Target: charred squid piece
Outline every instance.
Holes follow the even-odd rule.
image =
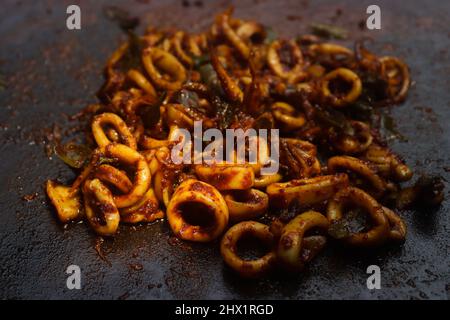
[[[404,209],[416,204],[419,208],[423,207],[427,208],[432,207],[436,207],[440,205],[444,199],[444,184],[440,176],[432,176],[422,175],[416,182],[413,186],[404,189],[400,191],[397,197],[396,202],[396,207],[400,209]]]
[[[337,133],[332,126],[329,131],[330,133],[330,139],[335,149],[344,154],[357,154],[363,152],[369,148],[373,141],[373,137],[371,131],[370,125],[360,121],[350,120],[348,122],[351,127],[351,132],[341,131]]]
[[[314,211],[307,211],[297,216],[284,226],[278,244],[277,257],[282,266],[287,269],[293,271],[299,271],[303,270],[305,263],[310,261],[322,250],[326,243],[326,237],[318,235],[308,236],[307,237],[306,232],[314,228],[321,229],[326,232],[330,223],[327,218],[318,212]]]
[[[211,62],[213,67],[217,74],[217,76],[225,93],[229,99],[233,102],[242,103],[243,99],[243,92],[235,81],[228,74],[226,70],[220,61],[216,53],[211,51]]]
[[[275,244],[274,237],[267,225],[253,221],[245,221],[232,226],[225,234],[222,239],[220,248],[222,256],[226,264],[241,276],[249,278],[257,278],[266,274],[275,266],[276,262]],[[268,252],[262,257],[250,260],[244,259],[237,255],[238,250],[237,247],[239,240],[245,237],[250,237],[255,238],[263,242],[267,248]]]

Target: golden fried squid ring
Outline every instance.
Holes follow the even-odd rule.
[[[357,100],[360,95],[362,91],[362,83],[358,75],[349,69],[345,68],[339,68],[332,71],[325,75],[322,81],[321,87],[322,91],[322,95],[329,100],[334,107],[342,107],[347,105]],[[343,81],[348,84],[351,84],[351,88],[345,92],[335,92],[331,86],[337,80]]]
[[[275,102],[271,107],[272,113],[276,121],[280,123],[282,128],[286,131],[296,130],[303,126],[306,122],[306,118],[303,114],[296,112],[295,108],[289,104],[282,102]]]
[[[104,236],[111,236],[115,234],[118,228],[120,219],[120,215],[112,195],[108,188],[98,179],[94,179],[92,180],[86,180],[82,188],[84,197],[85,208],[86,216],[91,227],[98,234]]]
[[[277,257],[283,266],[290,270],[296,271],[300,271],[304,268],[304,263],[311,260],[325,244],[326,240],[322,242],[325,237],[321,237],[321,241],[317,241],[319,246],[315,248],[305,248],[304,241],[306,232],[311,229],[315,228],[327,230],[329,225],[328,219],[318,212],[312,211],[307,211],[297,216],[288,223],[282,230],[277,249]]]
[[[348,186],[348,176],[345,174],[337,174],[305,179],[293,180],[283,183],[275,183],[268,186],[266,190],[270,201],[270,205],[276,208],[287,208],[295,199],[300,207],[306,207],[321,203],[329,199],[339,190]]]
[[[239,54],[244,60],[248,60],[250,54],[250,50],[243,40],[236,33],[230,25],[230,15],[232,14],[232,10],[228,10],[228,11],[216,17],[216,22],[221,31],[232,46],[236,49]]]
[[[242,102],[244,96],[242,91],[238,85],[228,74],[226,70],[220,61],[218,56],[213,52],[211,55],[211,63],[213,67],[217,74],[219,80],[224,91],[230,100],[236,102]]]
[[[137,147],[135,138],[124,121],[117,115],[113,113],[103,113],[94,117],[93,121],[91,126],[94,138],[99,147],[103,149],[112,142],[106,136],[103,126],[108,125],[112,126],[114,129],[120,136],[122,143],[127,146],[136,151]]]
[[[379,176],[375,167],[368,162],[354,157],[348,156],[336,156],[328,159],[328,172],[331,173],[345,172],[350,174],[352,173],[357,175],[357,179],[362,178],[371,185],[371,188],[367,188],[367,186],[363,184],[363,188],[368,189],[368,191],[376,197],[381,196],[386,190],[386,182]],[[361,184],[360,181],[353,181],[359,185]]]
[[[152,81],[159,89],[175,91],[180,88],[187,78],[186,70],[182,64],[178,60],[178,59],[168,52],[158,48],[152,47],[144,50],[142,57],[142,61],[145,69],[149,75]],[[167,73],[163,75],[157,70],[159,69]]]
[[[59,219],[62,223],[66,223],[70,221],[75,220],[81,217],[81,211],[80,198],[78,188],[73,191],[72,187],[62,185],[52,180],[48,180],[46,184],[46,192],[52,203],[56,209],[57,215]]]
[[[373,138],[369,125],[365,123],[360,121],[356,121],[352,120],[350,123],[354,131],[353,135],[347,134],[341,134],[334,138],[332,138],[333,146],[339,151],[345,154],[351,154],[360,153],[364,151],[372,144]]]
[[[143,90],[148,94],[153,97],[157,97],[157,93],[154,87],[153,86],[141,72],[135,69],[131,69],[127,72],[127,76],[132,80]]]
[[[406,97],[408,91],[411,84],[411,80],[410,73],[408,67],[404,62],[399,59],[395,57],[386,56],[379,59],[382,65],[382,72],[386,75],[388,84],[388,93],[391,100],[395,103],[399,103],[403,101]]]
[[[263,40],[266,34],[264,28],[261,24],[251,21],[242,23],[238,28],[237,27],[236,33],[238,37],[246,41],[252,42],[255,41],[255,42]]]
[[[147,163],[144,157],[138,152],[122,144],[109,144],[105,149],[105,156],[115,159],[126,165],[135,167],[135,171],[132,189],[126,194],[114,196],[114,201],[117,207],[120,208],[128,207],[134,204],[141,199],[148,189],[150,185],[151,179],[150,171]]]
[[[364,158],[374,164],[382,175],[400,182],[411,180],[413,173],[409,167],[398,157],[386,148],[384,148],[378,145],[371,145],[364,154]]]
[[[243,164],[244,165],[216,164],[210,165],[199,165],[195,166],[195,172],[200,180],[204,181],[212,185],[219,190],[245,190],[250,188],[254,185],[255,177],[254,172],[251,166]]]
[[[133,206],[125,208],[120,211],[121,217],[121,222],[129,223],[133,224],[141,222],[152,222],[158,219],[164,218],[164,212],[160,209],[158,200],[156,197],[152,188],[149,188],[145,195],[135,204]]]
[[[229,217],[228,209],[224,199],[217,189],[206,183],[193,179],[188,179],[179,185],[172,197],[167,208],[167,217],[170,226],[175,235],[182,239],[199,242],[208,242],[213,240],[220,236],[223,232],[228,223]]]
[[[123,193],[127,193],[131,190],[133,185],[132,183],[124,171],[118,169],[110,165],[106,164],[103,164],[96,168],[95,177],[102,181],[112,185]]]
[[[273,73],[289,82],[293,83],[298,82],[306,78],[307,73],[303,71],[303,56],[301,51],[297,44],[293,41],[284,41],[276,40],[271,43],[268,50],[267,55],[267,62],[269,66]],[[291,56],[292,61],[289,66],[285,66],[289,69],[287,71],[280,57],[279,51],[285,49],[289,49]]]
[[[401,242],[405,240],[407,231],[407,228],[405,223],[401,217],[393,211],[386,207],[383,207],[384,213],[388,221],[390,227],[389,234],[389,238],[395,241],[399,241]]]
[[[383,207],[373,198],[362,190],[354,187],[349,187],[340,191],[329,201],[327,209],[327,216],[330,223],[336,222],[343,218],[344,210],[350,205],[359,208],[363,208],[370,217],[373,224],[372,228],[366,232],[355,233],[343,238],[343,241],[351,245],[363,247],[370,246],[375,246],[383,244],[387,239],[389,235],[389,225],[388,220],[385,215]]]
[[[263,192],[256,189],[251,189],[247,190],[231,191],[223,196],[228,207],[230,220],[233,222],[247,220],[255,218],[267,211],[269,199],[268,201],[268,195]]]
[[[274,237],[268,226],[258,222],[252,221],[245,221],[232,226],[224,235],[221,242],[221,254],[226,264],[241,276],[249,278],[255,278],[260,277],[267,273],[275,266],[276,260]],[[245,236],[249,236],[254,237],[263,242],[267,246],[269,251],[262,257],[254,260],[245,260],[238,256],[237,251],[237,242]]]

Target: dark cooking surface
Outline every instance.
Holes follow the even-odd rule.
[[[65,26],[66,6],[76,1],[4,1],[0,15],[0,73],[7,82],[7,90],[0,90],[0,152],[2,160],[0,174],[0,298],[260,298],[291,299],[336,298],[447,299],[450,288],[448,248],[450,198],[446,181],[446,199],[440,209],[434,212],[403,212],[409,229],[406,243],[402,246],[392,246],[365,254],[346,250],[330,245],[310,266],[307,272],[287,279],[277,275],[258,281],[244,281],[234,276],[223,264],[217,244],[193,245],[174,240],[166,223],[131,227],[123,225],[114,240],[105,241],[102,245],[110,264],[101,259],[94,249],[95,235],[83,224],[72,225],[65,230],[56,220],[53,211],[46,202],[43,185],[47,178],[56,178],[68,183],[75,175],[60,159],[48,160],[39,142],[44,128],[55,122],[62,124],[67,120],[62,113],[74,114],[94,99],[94,94],[101,84],[101,71],[108,56],[118,44],[122,35],[118,28],[102,15],[102,6],[116,4],[140,16],[143,26],[149,22],[158,25],[200,29],[210,24],[213,15],[227,6],[228,1],[203,1],[203,6],[195,5],[195,0],[183,1],[191,6],[184,8],[181,1],[80,1],[82,13],[82,31],[68,31]],[[392,109],[400,131],[408,138],[408,142],[395,142],[390,145],[418,172],[435,173],[450,181],[450,62],[448,48],[450,44],[450,2],[444,1],[260,1],[236,1],[236,16],[255,19],[272,26],[283,35],[291,36],[304,31],[309,22],[335,23],[352,31],[354,38],[369,34],[375,38],[374,52],[401,56],[409,64],[415,81],[406,103]],[[358,22],[366,17],[365,7],[376,2],[382,7],[382,31],[359,31]],[[65,268],[71,264],[80,265],[82,272],[82,290],[67,290]],[[382,290],[369,291],[366,287],[366,267],[374,263],[381,267]],[[29,202],[22,198],[36,192],[38,196]],[[338,8],[342,9],[342,16],[335,15]]]

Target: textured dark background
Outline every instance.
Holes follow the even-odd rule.
[[[78,1],[82,11],[82,31],[68,31],[65,26],[66,6],[77,1],[3,1],[0,16],[0,72],[7,85],[0,93],[0,218],[0,298],[151,298],[191,298],[360,299],[448,299],[449,285],[449,185],[446,181],[446,199],[441,208],[433,212],[403,212],[410,233],[404,246],[392,246],[368,253],[354,252],[331,245],[313,262],[305,273],[287,278],[277,275],[257,281],[245,281],[234,276],[223,264],[217,244],[195,245],[173,241],[166,223],[133,227],[121,226],[119,235],[102,245],[110,264],[101,259],[94,249],[95,235],[83,224],[72,225],[65,229],[56,221],[53,210],[47,203],[43,187],[46,178],[56,178],[69,183],[75,174],[58,159],[48,160],[41,144],[43,130],[55,122],[63,124],[67,121],[62,112],[73,114],[90,102],[95,101],[94,94],[102,82],[101,71],[107,58],[123,37],[121,31],[102,14],[104,5],[118,5],[141,17],[142,24],[183,27],[195,31],[208,26],[214,15],[232,3],[228,1],[180,1]],[[397,55],[406,60],[411,68],[414,81],[407,102],[392,109],[400,131],[408,138],[408,142],[392,142],[393,149],[405,157],[416,172],[440,174],[449,182],[450,153],[450,62],[448,49],[450,42],[450,2],[444,1],[235,1],[237,17],[256,19],[274,27],[283,36],[292,36],[306,31],[310,22],[332,23],[350,29],[353,40],[370,34],[376,41],[373,47],[377,53]],[[366,17],[365,8],[374,2],[382,7],[382,31],[359,30],[358,24]],[[366,267],[371,264],[380,265],[382,272],[382,290],[369,291],[366,287]],[[82,290],[67,290],[65,268],[71,264],[80,265],[82,272]],[[31,201],[24,201],[23,196],[37,192],[37,197]],[[337,9],[343,10],[341,15],[336,14]]]

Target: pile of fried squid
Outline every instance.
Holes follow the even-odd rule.
[[[52,180],[47,181],[46,190],[61,223],[85,219],[98,236],[114,236],[122,224],[146,223],[166,219],[174,235],[186,241],[209,242],[221,238],[220,249],[225,263],[243,277],[259,277],[277,268],[298,272],[321,251],[330,239],[344,245],[368,248],[405,240],[406,226],[394,207],[403,182],[411,179],[413,174],[405,163],[388,149],[375,121],[365,116],[364,110],[375,110],[404,101],[411,82],[408,67],[397,57],[375,55],[367,49],[364,42],[357,42],[352,49],[306,34],[293,39],[278,38],[273,30],[257,22],[234,18],[230,9],[216,17],[210,29],[203,33],[193,34],[179,30],[149,27],[141,37],[130,31],[128,39],[110,56],[105,69],[105,82],[98,93],[99,103],[88,106],[89,127],[84,138],[91,149],[75,181],[69,187]],[[175,164],[170,157],[178,128],[192,130],[195,121],[202,121],[204,128],[231,129],[280,129],[280,171],[274,174],[261,175],[262,163]],[[262,257],[244,258],[239,254],[239,242],[246,237],[256,238],[266,250]],[[258,148],[265,147],[271,142],[258,138]]]

